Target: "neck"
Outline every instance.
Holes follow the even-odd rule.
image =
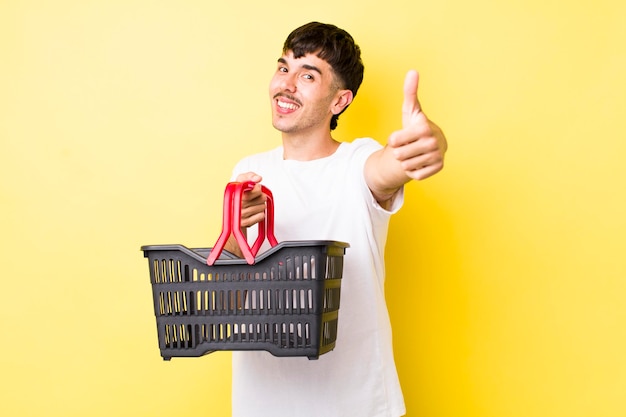
[[[283,147],[283,158],[286,160],[308,161],[327,157],[333,154],[341,144],[333,139],[329,131],[326,134],[317,136],[306,136],[283,133],[282,137]]]

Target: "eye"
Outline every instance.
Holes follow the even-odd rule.
[[[307,80],[314,80],[314,79],[313,75],[309,74],[303,74],[303,78]]]

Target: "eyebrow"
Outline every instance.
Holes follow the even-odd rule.
[[[314,71],[322,75],[322,71],[317,67],[313,65],[308,64],[304,64],[301,66],[305,69],[312,71]],[[282,57],[278,59],[278,62],[283,64],[288,65],[287,61],[283,58]]]

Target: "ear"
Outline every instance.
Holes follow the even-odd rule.
[[[352,101],[354,96],[351,90],[339,90],[334,101],[331,109],[332,113],[336,115],[341,113]]]

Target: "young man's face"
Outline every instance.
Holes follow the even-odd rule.
[[[331,67],[327,62],[313,54],[309,54],[297,59],[293,58],[293,53],[290,51],[278,60],[277,69],[271,81],[269,90],[272,108],[272,121],[275,128],[284,133],[304,133],[321,129],[330,130],[330,118],[341,111],[351,101],[352,95],[350,91],[340,89]],[[345,105],[346,95],[349,96],[349,101]]]

